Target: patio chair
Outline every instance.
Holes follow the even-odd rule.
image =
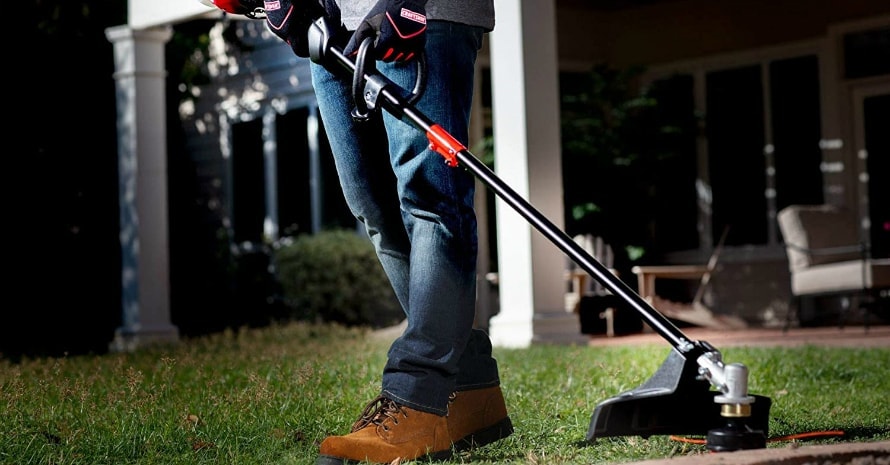
[[[857,308],[864,311],[864,324],[867,331],[869,314],[877,307],[886,307],[890,296],[890,259],[871,259],[868,243],[861,238],[856,218],[852,211],[837,206],[824,205],[791,205],[778,212],[778,224],[784,241],[790,275],[792,301],[786,318],[785,331],[789,328],[796,312],[799,319],[801,307],[805,302],[822,297],[843,297],[839,326],[843,326],[847,308]]]
[[[698,265],[634,266],[631,271],[638,276],[638,293],[657,310],[668,318],[698,326],[715,329],[742,329],[748,326],[746,321],[734,315],[715,313],[704,301],[708,289],[712,278],[716,271],[719,258],[729,229],[725,228],[719,240],[706,265]],[[699,280],[698,286],[691,302],[676,301],[659,296],[656,291],[656,279],[691,280]]]

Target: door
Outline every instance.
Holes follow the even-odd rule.
[[[856,157],[861,207],[868,212],[870,221],[867,225],[867,232],[871,245],[871,256],[877,258],[890,258],[890,129],[890,82],[856,86],[852,93],[853,98],[854,150]]]

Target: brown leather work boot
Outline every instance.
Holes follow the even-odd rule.
[[[503,395],[499,386],[487,388],[454,392],[449,402],[449,409],[447,419],[450,437],[456,451],[460,451],[485,445],[507,437],[513,432],[512,423],[508,415]]]
[[[419,458],[441,460],[450,458],[452,454],[451,442],[445,417],[412,409],[398,404],[380,395],[368,404],[359,420],[353,425],[351,433],[343,436],[329,436],[320,445],[320,454],[316,461],[316,465],[340,465],[367,461],[376,463],[389,464],[398,458],[401,463]]]

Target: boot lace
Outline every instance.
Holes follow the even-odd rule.
[[[392,419],[394,424],[398,424],[398,416],[400,413],[402,417],[407,417],[407,412],[400,406],[393,401],[380,395],[368,403],[360,417],[352,426],[351,432],[355,432],[364,428],[371,424],[381,426],[386,430],[390,429],[385,423],[387,419]]]
[[[446,418],[450,413],[451,404],[456,400],[458,394],[457,391],[453,391],[455,392],[450,393],[448,399],[448,410],[446,413]]]

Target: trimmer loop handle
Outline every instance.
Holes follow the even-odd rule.
[[[364,121],[370,118],[371,112],[377,108],[376,101],[383,86],[390,83],[380,79],[376,69],[376,60],[368,57],[368,51],[374,39],[367,36],[360,44],[354,61],[355,69],[353,73],[352,87],[355,106],[351,115],[357,121]],[[412,105],[418,101],[422,94],[425,87],[427,74],[425,54],[421,53],[415,61],[417,65],[415,84],[411,94],[407,96],[408,103]]]

